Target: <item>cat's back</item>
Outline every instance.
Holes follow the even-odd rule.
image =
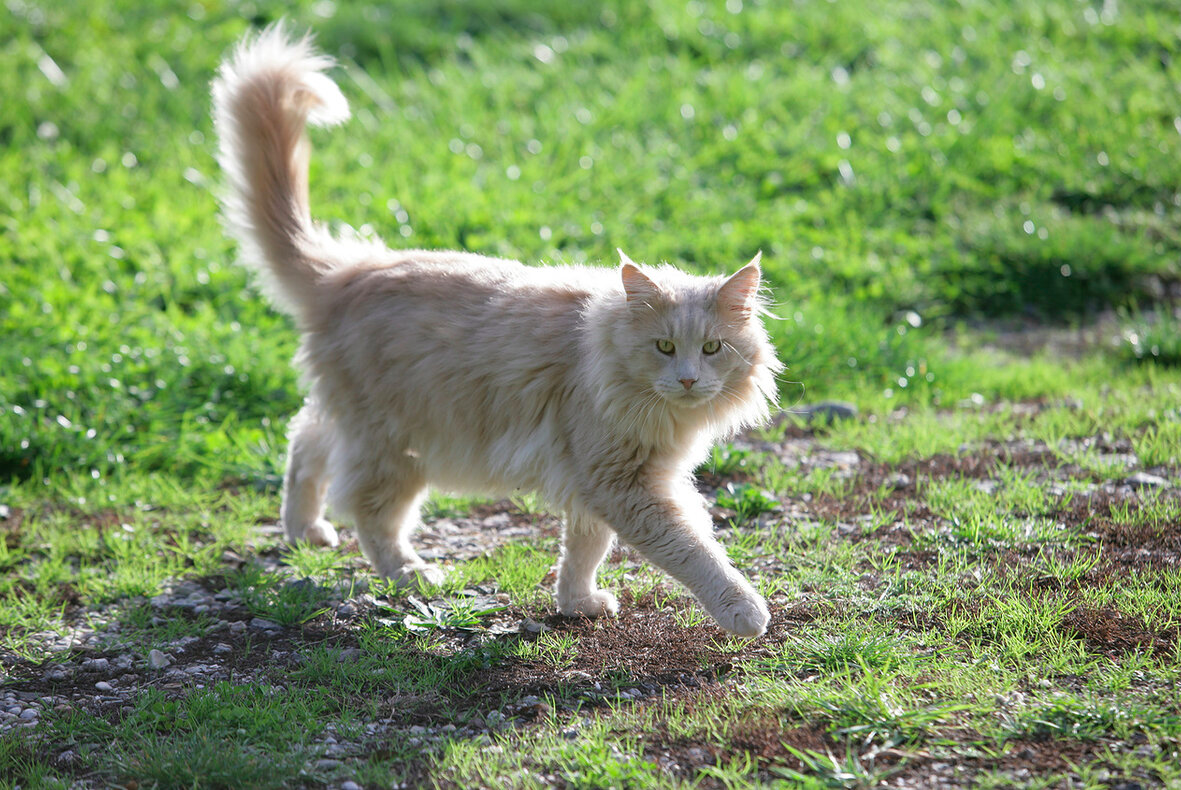
[[[612,270],[580,266],[527,266],[519,262],[467,253],[424,251],[391,252],[388,258],[333,274],[324,287],[324,296],[310,325],[310,341],[322,367],[345,365],[359,369],[400,371],[430,378],[449,378],[461,375],[478,377],[490,384],[520,385],[522,376],[559,377],[577,351],[589,302],[613,295],[619,280]]]
[[[366,313],[431,310],[439,320],[485,314],[487,310],[499,311],[505,319],[517,313],[536,316],[536,311],[565,313],[568,307],[610,290],[616,283],[609,270],[578,266],[527,266],[517,261],[461,252],[414,250],[394,252],[386,258],[334,273],[326,284],[317,323],[324,327],[348,318],[363,318]]]

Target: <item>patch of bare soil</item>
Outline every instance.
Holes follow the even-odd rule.
[[[1114,658],[1130,653],[1149,651],[1164,660],[1176,655],[1179,633],[1176,627],[1165,629],[1152,629],[1141,619],[1110,607],[1095,608],[1085,605],[1080,605],[1067,614],[1059,627],[1068,636],[1082,640],[1090,651]]]
[[[683,779],[695,779],[704,766],[725,764],[737,753],[748,755],[758,763],[762,779],[772,778],[768,767],[775,765],[801,771],[806,767],[790,749],[821,754],[832,753],[844,757],[845,745],[837,743],[823,727],[785,726],[779,717],[768,711],[751,711],[749,716],[732,723],[723,733],[702,733],[695,737],[671,735],[666,722],[659,722],[655,730],[643,734],[643,753],[646,759],[656,762],[663,771]],[[695,696],[686,698],[683,703],[687,714],[691,714],[700,701],[710,701],[719,695],[702,692]],[[727,787],[725,783],[713,777],[701,776],[695,786],[708,789]]]
[[[971,786],[973,779],[983,773],[1001,774],[1013,787],[1025,786],[1035,779],[1045,783],[1058,774],[1058,781],[1036,785],[1065,790],[1077,786],[1078,777],[1075,772],[1079,766],[1094,764],[1105,752],[1108,746],[1098,741],[1042,739],[1038,740],[1016,740],[1007,742],[994,754],[984,754],[974,751],[949,757],[920,756],[903,764],[898,772],[889,778],[887,786],[895,788],[930,788]]]
[[[812,620],[815,614],[805,605],[773,608],[767,634],[736,649],[729,647],[724,634],[710,621],[694,625],[687,624],[691,606],[683,599],[657,604],[667,596],[659,589],[637,598],[625,590],[620,594],[621,612],[617,618],[594,620],[550,615],[543,623],[554,632],[578,638],[574,657],[560,668],[539,659],[507,659],[499,662],[480,677],[479,697],[488,698],[502,693],[581,697],[580,708],[618,701],[618,696],[601,681],[608,678],[611,687],[632,687],[641,693],[631,695],[633,699],[658,695],[675,699],[680,689],[689,692],[719,684],[733,671],[735,662],[770,652],[794,625]],[[535,639],[540,635],[532,634],[522,638]]]

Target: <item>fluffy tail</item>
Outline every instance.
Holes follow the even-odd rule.
[[[306,125],[333,125],[349,118],[348,103],[336,85],[323,73],[334,61],[315,51],[308,37],[294,41],[281,23],[244,39],[221,66],[213,85],[214,122],[219,140],[219,162],[229,182],[223,210],[229,230],[240,241],[245,262],[258,270],[276,303],[300,317],[312,303],[317,280],[335,267],[332,238],[312,223],[308,203],[308,164],[310,149],[305,130]]]

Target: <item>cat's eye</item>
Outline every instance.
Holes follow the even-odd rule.
[[[717,340],[712,340],[705,343],[702,348],[704,354],[709,355],[717,353],[721,347],[721,342]]]
[[[673,341],[665,339],[656,340],[657,349],[663,354],[670,355],[674,352],[675,348]]]

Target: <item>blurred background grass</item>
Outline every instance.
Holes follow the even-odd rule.
[[[1181,21],[1172,2],[762,2],[446,0],[442,2],[150,3],[9,0],[0,15],[0,407],[0,477],[33,481],[62,472],[100,478],[125,468],[275,484],[281,461],[282,427],[302,397],[291,368],[295,330],[250,288],[218,223],[208,85],[219,60],[247,29],[287,16],[342,62],[336,75],[355,112],[347,127],[314,135],[313,213],[381,234],[392,247],[457,247],[530,261],[614,263],[617,245],[639,260],[666,260],[702,273],[735,269],[761,248],[779,318],[771,328],[789,369],[781,390],[784,405],[841,396],[869,410],[952,404],[977,392],[988,398],[1058,397],[1087,382],[1177,377],[1181,225],[1181,65],[1175,60]],[[1100,319],[1126,342],[1027,355],[1004,353],[1008,330],[1080,329]]]

